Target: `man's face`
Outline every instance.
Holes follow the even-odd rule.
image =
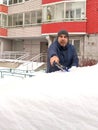
[[[64,47],[65,46],[66,46],[68,42],[68,38],[65,34],[61,34],[58,38],[58,41],[60,45]]]

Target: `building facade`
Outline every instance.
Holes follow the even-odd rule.
[[[70,42],[75,45],[78,55],[80,60],[85,58],[94,59],[98,61],[98,8],[98,0],[2,0],[0,4],[0,53],[1,55],[5,53],[6,52],[22,52],[27,53],[31,55],[31,57],[40,53],[47,53],[47,49],[48,47],[53,41],[56,37],[58,31],[62,29],[64,29],[68,31],[70,36]]]

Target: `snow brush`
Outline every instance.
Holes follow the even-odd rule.
[[[60,64],[60,63],[55,62],[52,64],[61,70],[61,71],[65,72],[65,71],[69,72],[68,68]]]

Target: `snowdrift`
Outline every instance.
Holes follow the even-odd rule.
[[[11,78],[7,77],[3,79],[0,79],[0,130],[98,130],[98,77],[98,65],[93,65],[95,66],[78,68],[76,70],[69,72],[56,72],[47,74],[45,73],[41,73],[31,78],[24,79],[20,79],[12,77]]]

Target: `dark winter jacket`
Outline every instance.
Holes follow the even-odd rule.
[[[48,49],[47,65],[47,73],[54,72],[54,71],[58,71],[59,69],[55,66],[51,66],[50,62],[50,58],[53,56],[58,56],[60,61],[60,64],[64,66],[65,67],[72,68],[70,67],[74,66],[78,67],[78,57],[75,49],[73,45],[68,43],[65,47],[63,47],[59,44],[57,40],[53,43],[52,43]]]

